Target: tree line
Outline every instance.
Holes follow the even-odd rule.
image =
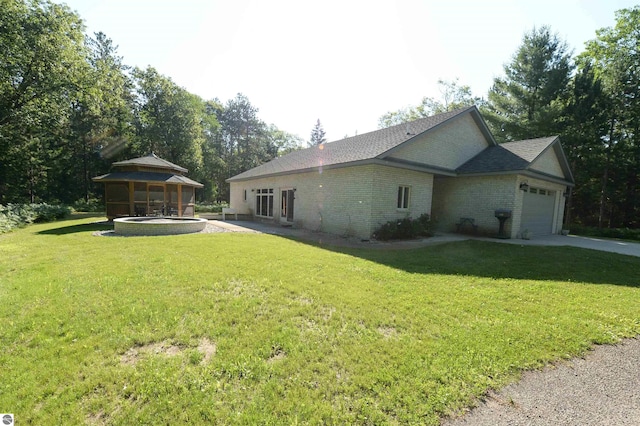
[[[112,41],[103,32],[85,37],[83,20],[66,6],[46,0],[3,0],[0,9],[0,204],[15,202],[61,202],[66,204],[101,196],[101,189],[93,184],[91,178],[108,171],[112,162],[153,153],[190,170],[189,176],[205,185],[199,200],[225,200],[228,196],[227,178],[301,146],[302,139],[263,122],[258,116],[258,110],[242,93],[223,104],[218,99],[204,100],[181,87],[151,67],[144,69],[129,67],[124,63]]]
[[[107,172],[113,162],[153,153],[189,169],[191,177],[205,185],[198,198],[205,201],[228,200],[227,178],[303,146],[303,140],[259,119],[257,108],[242,93],[224,103],[217,99],[205,100],[185,90],[153,68],[140,69],[126,65],[110,39],[103,32],[86,37],[82,18],[65,6],[46,0],[3,0],[0,9],[0,204],[15,202],[59,202],[68,204],[101,196],[101,188],[94,185],[90,178]],[[598,30],[582,54],[574,56],[565,42],[545,26],[525,33],[521,44],[484,98],[472,95],[470,88],[455,81],[440,81],[442,99],[426,98],[418,105],[387,113],[379,119],[383,127],[476,103],[498,142],[559,135],[577,184],[568,201],[568,221],[603,227],[638,227],[640,214],[639,176],[640,164],[640,142],[637,135],[640,124],[640,7],[616,11],[616,25]],[[311,133],[311,145],[325,142],[325,132],[318,120]]]
[[[497,141],[501,142],[559,135],[566,155],[574,175],[576,185],[567,201],[566,222],[590,226],[640,228],[640,132],[640,6],[616,11],[616,23],[613,27],[597,30],[594,38],[586,43],[584,52],[574,56],[568,45],[546,26],[526,32],[521,43],[509,62],[504,67],[502,76],[495,78],[486,99],[474,96],[468,86],[460,85],[458,81],[439,81],[443,99],[424,98],[420,104],[384,114],[379,121],[380,127],[391,125],[474,104],[478,106]]]

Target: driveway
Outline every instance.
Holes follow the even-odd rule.
[[[546,236],[542,236],[528,240],[516,239],[510,239],[474,238],[480,240],[522,245],[559,246],[570,246],[589,249],[604,251],[640,257],[640,243],[636,243],[614,240],[603,239],[570,235],[566,236],[558,235],[550,235]]]
[[[210,220],[211,225],[233,232],[254,232],[285,236],[311,241],[321,244],[366,248],[395,249],[414,248],[450,242],[472,239],[490,242],[523,245],[556,246],[569,246],[610,252],[640,257],[640,243],[635,243],[613,240],[609,240],[589,237],[553,235],[536,237],[529,240],[517,239],[502,239],[472,236],[448,233],[438,233],[434,237],[405,241],[382,242],[378,241],[363,241],[357,238],[339,236],[308,230],[250,221],[230,221]]]

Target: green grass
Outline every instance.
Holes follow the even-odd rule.
[[[221,233],[158,237],[96,237],[91,234],[103,227],[86,218],[31,226],[0,236],[0,412],[13,412],[20,424],[296,424],[355,424],[411,423],[438,424],[440,417],[460,410],[486,391],[516,380],[523,369],[537,368],[548,362],[584,353],[593,343],[610,343],[640,333],[640,259],[573,248],[545,248],[470,241],[409,250],[330,249],[270,235]],[[216,348],[209,360],[197,347],[205,342]]]

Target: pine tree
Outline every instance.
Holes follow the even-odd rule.
[[[559,107],[567,89],[573,66],[567,44],[551,31],[549,27],[544,26],[538,30],[534,28],[531,32],[525,34],[521,45],[510,63],[504,66],[505,76],[494,80],[494,86],[489,90],[487,107],[482,109],[483,114],[495,136],[501,140],[514,140],[547,136],[559,133],[554,123],[560,114]]]
[[[317,122],[311,132],[310,146],[316,146],[326,142],[325,132],[323,128],[319,119],[318,118]]]

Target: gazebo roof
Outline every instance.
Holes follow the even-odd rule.
[[[154,152],[146,156],[122,161],[116,162],[112,164],[113,167],[134,166],[139,166],[159,168],[172,170],[177,171],[183,173],[187,173],[188,169],[182,167],[163,159],[156,156]]]
[[[145,182],[186,185],[198,188],[202,188],[204,185],[189,178],[183,175],[189,171],[182,167],[161,158],[152,153],[146,156],[117,162],[112,164],[115,171],[99,176],[93,178],[92,180],[96,182]],[[138,166],[144,168],[143,170],[138,170]]]
[[[135,172],[114,172],[99,176],[93,178],[93,181],[100,182],[130,181],[139,182],[151,182],[186,185],[201,188],[205,185],[183,176],[169,173],[139,172]]]

